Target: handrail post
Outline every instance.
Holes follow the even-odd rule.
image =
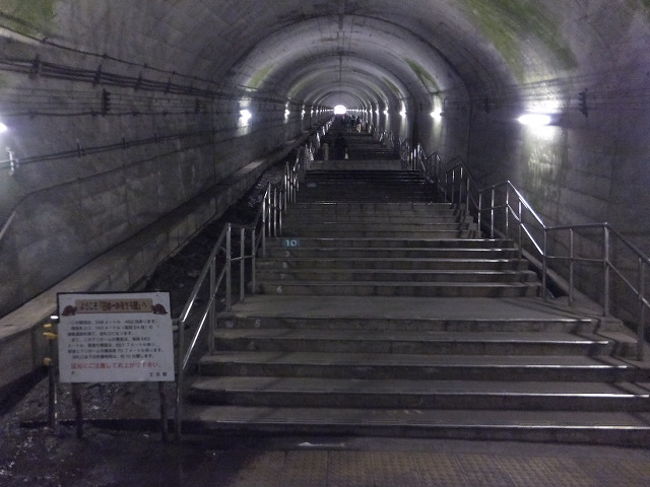
[[[639,307],[639,321],[637,331],[637,359],[643,362],[645,354],[644,352],[645,336],[645,304],[644,300],[645,292],[645,263],[643,259],[639,257],[639,285],[638,289]]]
[[[459,169],[460,174],[458,176],[458,208],[460,209],[461,202],[463,199],[463,166],[460,166],[460,171]]]
[[[216,299],[213,297],[217,294],[216,283],[216,255],[210,260],[210,273],[209,277],[210,281],[210,291],[209,298],[212,302],[209,312],[209,326],[208,349],[211,354],[214,353],[214,335],[216,327]]]
[[[495,231],[495,198],[496,196],[495,191],[496,191],[494,187],[492,187],[491,192],[491,197],[490,220],[490,234],[492,239],[494,239]]]
[[[509,236],[509,232],[510,224],[509,226],[510,212],[510,189],[509,185],[506,185],[506,189],[505,212],[505,235],[507,239]]]
[[[479,191],[478,200],[478,208],[477,223],[478,227],[479,239],[482,235],[482,215],[483,197],[483,193]]]
[[[179,320],[177,325],[178,329],[178,342],[177,346],[178,350],[177,363],[176,386],[175,409],[175,420],[174,418],[175,435],[176,441],[180,443],[182,436],[183,397],[184,375],[183,365],[184,353],[184,329],[185,325],[184,321]]]
[[[604,224],[603,229],[603,270],[604,274],[603,291],[604,296],[603,297],[604,301],[603,306],[603,316],[608,316],[610,313],[610,272],[610,232],[608,226]]]
[[[284,195],[284,204],[285,210],[288,205],[290,195],[289,192],[289,170],[288,161],[285,161],[284,187],[285,190]]]
[[[276,237],[278,236],[278,229],[279,197],[279,192],[277,187],[273,187],[273,195],[272,199],[273,201],[272,205],[273,211],[273,236]]]
[[[521,199],[518,199],[518,239],[519,255],[519,259],[522,259],[523,255],[523,242],[522,237],[523,237],[522,233],[523,227],[523,217],[522,204]]]
[[[548,257],[548,230],[544,229],[543,243],[542,268],[542,296],[544,300],[548,300],[547,284],[548,262],[547,255]]]
[[[267,193],[267,224],[266,235],[270,237],[272,234],[272,185],[269,181],[268,185],[266,195]]]
[[[569,243],[569,249],[570,253],[569,255],[570,259],[569,260],[569,305],[573,307],[574,301],[574,277],[575,257],[574,230],[572,227],[569,231],[570,242]]]
[[[232,306],[232,268],[232,225],[228,222],[226,229],[226,297],[226,311],[230,311]]]
[[[278,223],[278,235],[282,235],[283,218],[283,214],[286,210],[285,201],[285,191],[283,189],[279,189],[279,200]]]
[[[262,200],[262,218],[261,237],[262,257],[265,258],[266,256],[266,245],[267,223],[267,202],[268,192],[265,192],[264,196]]]
[[[447,194],[448,194],[449,182],[449,174],[447,171],[445,174],[444,197],[446,203],[447,202],[449,201]]]
[[[255,226],[251,229],[251,295],[255,295],[256,291],[256,252],[257,234]]]
[[[453,206],[455,203],[455,187],[456,171],[454,167],[451,172],[451,202]]]
[[[466,182],[466,214],[470,214],[470,210],[469,206],[470,200],[470,185],[471,179],[470,181],[469,175],[467,175]]]
[[[240,302],[243,302],[245,298],[245,237],[245,227],[241,227],[240,230],[240,291],[239,295]]]
[[[277,236],[276,223],[276,189],[272,185],[270,195],[270,220],[271,220],[270,224],[271,228],[270,234],[273,238]]]

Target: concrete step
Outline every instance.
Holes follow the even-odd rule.
[[[401,202],[406,203],[426,203],[432,201],[433,195],[415,195],[411,193],[395,194],[388,194],[374,193],[366,195],[354,193],[347,195],[336,195],[332,196],[330,193],[314,194],[307,192],[300,192],[297,198],[298,203],[330,203],[334,202],[353,203],[397,203]]]
[[[298,203],[319,203],[317,204],[343,202],[354,203],[375,203],[390,202],[394,203],[401,202],[415,202],[426,203],[432,201],[432,197],[427,195],[421,196],[415,196],[410,194],[398,195],[385,195],[379,194],[364,196],[353,194],[345,196],[338,195],[332,196],[328,194],[314,195],[304,193],[298,197]]]
[[[333,170],[324,166],[322,170],[312,168],[306,171],[305,175],[307,179],[329,179],[331,180],[338,179],[354,181],[367,181],[376,179],[389,181],[403,179],[411,179],[420,181],[424,180],[423,175],[419,172],[404,170],[361,170],[352,168],[343,170]]]
[[[252,407],[291,407],[297,405],[320,408],[423,409],[497,410],[523,410],[548,411],[552,410],[611,411],[650,411],[650,394],[647,388],[633,383],[565,382],[529,382],[405,380],[360,380],[277,377],[207,377],[195,380],[190,389],[190,399],[200,403]]]
[[[503,249],[510,250],[515,246],[511,240],[493,239],[423,239],[377,238],[298,238],[294,239],[280,238],[267,239],[267,247],[295,248],[300,247],[331,247],[342,248],[346,247],[371,248],[422,248],[431,249],[435,248],[450,249]]]
[[[404,171],[400,159],[395,159],[391,151],[380,150],[376,150],[376,155],[385,156],[377,159],[351,160],[341,160],[313,161],[310,166],[308,173],[314,171],[369,171],[392,171],[399,172]]]
[[[298,199],[304,196],[323,195],[332,195],[341,196],[357,195],[360,197],[365,197],[393,195],[401,196],[410,194],[414,196],[431,196],[433,193],[431,187],[424,185],[403,183],[401,184],[377,184],[338,182],[335,184],[320,183],[306,181],[303,191],[298,194]]]
[[[338,282],[300,281],[258,281],[258,289],[262,294],[275,295],[311,296],[315,295],[328,296],[395,296],[428,297],[523,297],[539,296],[540,283],[495,283],[491,282],[481,283],[457,282],[412,282],[390,281],[342,281]]]
[[[419,248],[381,247],[300,247],[285,248],[271,247],[267,249],[267,258],[283,258],[287,257],[308,258],[372,258],[376,259],[391,258],[417,258],[458,259],[462,260],[471,259],[518,259],[518,249],[498,248],[494,249],[488,248],[433,248],[423,247]],[[290,243],[293,239],[288,238]]]
[[[298,196],[299,201],[304,198],[319,196],[318,197],[338,198],[356,196],[359,198],[370,198],[374,197],[380,201],[388,197],[400,197],[410,195],[414,198],[413,201],[424,197],[431,198],[436,194],[430,187],[413,184],[406,184],[396,185],[378,184],[368,185],[340,183],[341,184],[319,184],[307,182],[304,189]],[[345,188],[340,187],[345,184]]]
[[[330,175],[307,173],[305,180],[306,188],[326,186],[342,189],[359,187],[359,188],[379,186],[402,188],[410,186],[419,187],[425,186],[428,187],[433,186],[420,176],[408,175],[398,175],[390,177],[382,175],[376,175],[372,177],[362,177],[354,173],[346,174],[341,174],[335,173]]]
[[[378,223],[354,222],[343,222],[315,221],[310,224],[302,224],[289,220],[283,222],[283,231],[291,232],[295,234],[306,233],[316,230],[325,232],[332,231],[364,232],[373,231],[420,232],[428,232],[447,231],[452,230],[457,231],[467,229],[468,225],[464,223],[454,222],[401,223],[387,222]]]
[[[406,270],[410,269],[427,270],[454,270],[487,271],[527,270],[529,265],[526,260],[514,259],[446,259],[386,258],[382,259],[362,258],[278,258],[272,259],[257,259],[257,266],[258,272],[270,269],[284,270],[305,269],[321,269],[325,270],[348,269],[395,269]]]
[[[377,317],[369,318],[314,317],[294,316],[245,316],[234,314],[222,314],[220,318],[219,325],[229,329],[259,329],[310,330],[376,332],[397,332],[410,331],[423,334],[435,332],[474,333],[568,333],[576,335],[600,333],[604,338],[613,335],[616,342],[624,342],[625,338],[616,332],[604,332],[598,320],[573,318],[538,319],[528,318],[488,319],[421,319],[413,318],[393,319]]]
[[[587,355],[591,356],[611,354],[615,347],[614,340],[591,334],[576,335],[571,333],[545,332],[482,332],[386,331],[382,332],[361,330],[297,329],[226,329],[215,330],[215,343],[219,351],[308,352],[412,354],[517,355]]]
[[[410,213],[420,211],[428,212],[434,210],[449,210],[454,211],[451,204],[447,203],[425,202],[427,203],[411,202],[401,202],[397,203],[385,202],[365,203],[343,202],[332,202],[323,204],[309,203],[294,203],[290,208],[298,211],[307,210],[317,210],[321,212],[346,213],[353,211],[368,212],[382,214],[387,213],[391,213],[403,214],[405,211]]]
[[[286,238],[294,239],[303,237],[344,238],[348,239],[353,237],[364,238],[382,238],[423,239],[449,239],[470,238],[474,237],[475,232],[464,228],[441,230],[432,229],[416,230],[393,230],[388,228],[384,229],[356,229],[352,227],[348,228],[335,228],[321,227],[314,225],[313,227],[301,228],[283,228],[282,235]]]
[[[482,440],[537,441],[600,444],[646,447],[650,439],[650,415],[643,413],[567,411],[513,411],[497,409],[492,410],[395,409],[337,408],[281,408],[218,406],[188,406],[186,410],[187,430],[197,432],[246,432],[250,434],[310,434],[434,438],[444,438]]]
[[[315,224],[332,224],[336,223],[365,224],[423,224],[446,223],[458,223],[459,216],[451,212],[449,214],[427,215],[412,216],[404,215],[363,215],[345,214],[333,216],[321,215],[311,213],[290,211],[285,215],[284,220],[285,224],[293,223],[306,225]]]
[[[206,355],[200,359],[201,374],[221,376],[300,377],[377,380],[441,380],[514,381],[568,381],[591,382],[642,382],[647,380],[648,372],[624,361],[605,356],[591,357],[580,355],[572,356],[522,355],[455,355],[359,353],[273,352],[225,352],[214,355]]]
[[[318,174],[307,174],[305,181],[307,188],[326,186],[339,189],[348,189],[381,186],[400,188],[408,188],[410,185],[416,188],[421,187],[429,187],[433,186],[423,178],[419,176],[402,175],[390,177],[378,175],[369,178],[356,176],[354,173],[348,175],[340,174],[334,174],[329,176]]]
[[[321,269],[316,268],[286,269],[270,268],[266,267],[258,269],[257,280],[264,282],[279,282],[296,284],[301,281],[318,282],[334,282],[367,281],[380,282],[384,281],[393,282],[401,282],[405,281],[414,283],[419,282],[427,283],[442,282],[502,283],[523,282],[533,282],[537,280],[537,275],[531,271],[494,271],[464,270],[435,270],[413,269]]]
[[[375,218],[379,219],[384,218],[388,221],[402,217],[411,218],[453,218],[460,219],[459,213],[451,208],[416,208],[412,210],[370,209],[361,209],[333,208],[326,206],[329,203],[302,203],[303,207],[297,208],[292,204],[286,214],[287,217],[297,216],[296,217],[329,220],[335,219],[340,217],[345,218],[355,219]],[[307,208],[304,205],[312,205]]]
[[[397,190],[406,190],[410,188],[417,190],[430,190],[433,186],[422,178],[418,178],[403,176],[390,178],[380,177],[364,179],[353,179],[352,176],[342,177],[310,176],[306,178],[304,189],[308,191],[314,189],[327,189],[345,191],[353,191],[355,188],[363,191],[371,191],[375,188],[383,188]]]

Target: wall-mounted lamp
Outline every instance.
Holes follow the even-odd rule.
[[[430,113],[430,116],[435,120],[440,120],[442,117],[442,112],[440,109],[436,109]]]
[[[251,112],[247,109],[243,109],[241,110],[240,111],[240,117],[239,121],[240,125],[248,125],[253,116]]]
[[[8,126],[1,122],[0,123],[0,134],[7,132],[9,130]]]
[[[535,127],[539,127],[546,126],[551,124],[553,120],[552,116],[548,114],[538,113],[526,113],[522,115],[516,120],[521,124],[527,126]]]

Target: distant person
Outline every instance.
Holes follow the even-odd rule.
[[[324,161],[330,160],[329,159],[329,144],[326,142],[322,144],[322,157]]]
[[[339,133],[334,142],[333,153],[333,159],[338,160],[344,160],[347,152],[347,143],[343,135]]]

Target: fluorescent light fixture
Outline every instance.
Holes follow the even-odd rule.
[[[334,114],[337,115],[345,115],[347,112],[347,108],[343,105],[338,105],[334,107]]]
[[[537,127],[545,126],[550,125],[552,121],[552,117],[548,114],[538,113],[525,113],[517,119],[519,123],[526,126]]]
[[[9,130],[7,125],[3,124],[5,123],[0,122],[0,134],[7,132]]]

